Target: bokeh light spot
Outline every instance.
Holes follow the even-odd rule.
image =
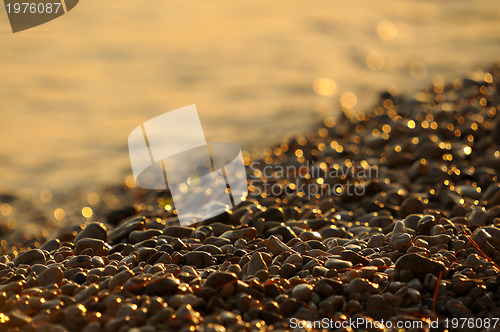
[[[337,88],[337,84],[333,80],[326,78],[317,78],[313,84],[313,88],[316,93],[320,95],[326,96],[330,96],[334,94],[336,92]]]
[[[410,70],[409,70],[412,77],[416,79],[422,79],[426,77],[427,75],[427,66],[421,61],[414,61],[410,66]]]
[[[387,20],[383,20],[378,24],[377,29],[377,33],[380,38],[386,40],[390,40],[394,39],[397,35],[397,29],[393,23]]]
[[[351,109],[355,107],[357,103],[357,99],[356,95],[352,92],[345,92],[341,97],[341,103],[342,107],[349,109]]]

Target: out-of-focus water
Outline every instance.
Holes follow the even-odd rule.
[[[130,170],[127,146],[128,133],[142,122],[167,111],[193,103],[197,105],[208,141],[232,141],[247,149],[260,148],[282,140],[285,136],[307,132],[318,121],[318,114],[337,113],[341,102],[356,109],[368,108],[380,91],[392,87],[409,94],[429,85],[438,74],[446,80],[467,74],[470,70],[483,67],[498,59],[500,52],[500,9],[497,0],[472,1],[468,0],[439,1],[423,0],[357,1],[351,4],[345,1],[194,1],[84,0],[68,14],[47,24],[16,34],[11,33],[4,7],[0,7],[0,191],[39,191],[46,187],[55,190],[112,183],[121,180]]]

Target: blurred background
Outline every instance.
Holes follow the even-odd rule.
[[[45,189],[58,192],[119,182],[131,171],[126,138],[136,126],[157,115],[190,104],[196,104],[208,141],[231,141],[248,150],[258,150],[280,141],[289,136],[307,132],[324,116],[337,114],[341,107],[361,110],[369,108],[383,89],[415,96],[417,91],[438,80],[448,80],[463,76],[478,68],[485,68],[500,57],[500,7],[497,0],[421,0],[357,1],[354,5],[345,1],[206,1],[84,0],[68,14],[46,24],[15,34],[11,32],[4,6],[0,6],[0,192],[30,192],[38,195]]]

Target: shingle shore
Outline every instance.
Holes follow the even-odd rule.
[[[327,318],[334,323],[362,318],[366,321],[423,321],[424,325],[438,318],[489,318],[500,317],[500,82],[500,66],[496,65],[477,79],[461,79],[449,85],[437,83],[414,100],[387,93],[382,94],[378,105],[371,111],[351,114],[347,111],[338,119],[328,118],[312,133],[266,150],[261,160],[247,158],[250,192],[249,199],[234,211],[190,227],[177,226],[165,193],[124,187],[122,208],[102,214],[102,220],[60,229],[53,238],[43,240],[38,247],[13,248],[8,242],[0,259],[0,330],[43,331],[159,331],[207,331],[286,330],[299,319],[312,322]]]

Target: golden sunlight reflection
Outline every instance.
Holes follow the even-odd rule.
[[[419,60],[412,63],[409,70],[411,76],[416,79],[422,79],[426,77],[427,75],[427,66],[423,62]]]
[[[92,217],[93,213],[93,210],[89,207],[84,207],[81,212],[82,212],[83,217],[88,218]]]
[[[6,203],[2,203],[0,206],[0,212],[3,216],[7,216],[10,215],[12,211],[12,207],[8,204]]]
[[[41,202],[46,203],[50,202],[52,200],[53,196],[50,190],[45,189],[40,192],[40,198]]]
[[[87,194],[87,199],[88,203],[94,205],[98,203],[99,203],[100,199],[100,195],[95,192],[91,192]]]
[[[370,69],[377,70],[379,70],[383,68],[385,63],[384,57],[379,52],[373,51],[372,52],[368,54],[365,61],[367,65]]]
[[[346,108],[347,109],[351,109],[355,107],[357,103],[357,99],[356,95],[352,92],[346,92],[344,93],[343,93],[340,100],[341,102],[342,107]]]
[[[336,122],[334,117],[330,116],[329,116],[325,118],[324,123],[327,127],[332,127],[334,126]]]
[[[394,39],[397,35],[397,29],[393,23],[387,20],[383,20],[378,24],[377,29],[377,33],[379,37],[385,40],[390,40]]]
[[[54,211],[54,216],[56,220],[60,220],[59,221],[64,219],[66,215],[65,211],[63,209],[59,208]]]
[[[333,95],[336,92],[337,88],[337,84],[332,79],[326,78],[320,78],[316,79],[313,85],[314,90],[318,95],[329,96]]]

